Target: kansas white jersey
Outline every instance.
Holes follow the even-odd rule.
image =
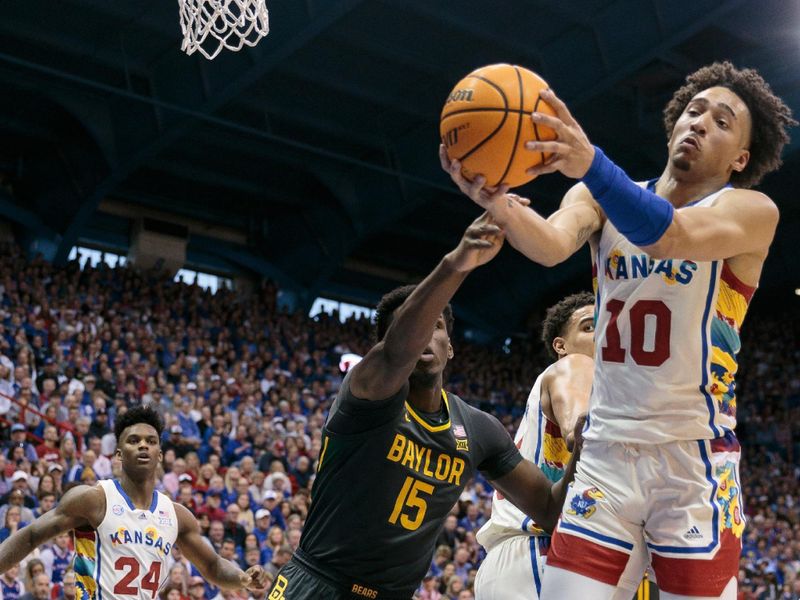
[[[527,401],[525,413],[515,437],[515,442],[523,458],[529,460],[538,466],[551,481],[556,482],[562,478],[571,455],[558,425],[547,419],[542,410],[541,401],[541,386],[545,375],[553,365],[539,375],[532,388]],[[522,535],[547,535],[525,514],[495,490],[493,497],[491,519],[477,532],[477,541],[489,551],[497,544],[511,536]]]
[[[155,491],[149,509],[137,509],[117,480],[102,480],[98,485],[102,487],[106,497],[106,509],[104,518],[97,529],[75,530],[75,544],[76,552],[75,565],[77,597],[82,600],[94,600],[130,598],[153,600],[157,597],[158,591],[168,574],[166,559],[170,553],[178,534],[177,516],[172,501],[165,495]]]
[[[739,331],[754,289],[740,282],[722,260],[705,262],[676,259],[653,259],[625,238],[608,220],[603,227],[596,258],[597,280],[595,372],[586,439],[648,443],[718,438],[736,425],[735,374],[737,370],[736,356],[740,348]],[[725,188],[697,202],[695,206],[709,206],[732,188]]]

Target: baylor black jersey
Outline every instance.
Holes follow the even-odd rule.
[[[439,425],[430,424],[407,403],[408,386],[391,398],[378,402],[360,400],[350,394],[348,376],[344,381],[325,426],[318,472],[312,491],[312,503],[300,544],[302,557],[319,570],[364,591],[364,597],[376,597],[371,590],[379,589],[385,594],[409,597],[429,568],[436,538],[468,480],[479,470],[489,479],[499,478],[511,471],[522,458],[507,432],[497,419],[470,406],[453,394],[442,393],[448,418]]]

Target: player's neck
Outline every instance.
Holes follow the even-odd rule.
[[[151,477],[145,478],[141,480],[135,480],[123,471],[119,478],[119,483],[137,509],[149,509],[152,503],[153,494],[155,486],[155,480]]]
[[[668,166],[656,183],[655,192],[659,196],[668,200],[674,207],[678,208],[700,200],[726,186],[729,182],[728,174],[722,174],[717,177],[712,177],[696,180],[675,172]]]
[[[411,382],[409,389],[409,394],[407,400],[412,407],[423,412],[432,413],[439,411],[442,405],[442,382],[440,376],[437,380],[429,385],[419,383]]]

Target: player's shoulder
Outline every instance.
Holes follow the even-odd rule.
[[[769,196],[762,192],[750,189],[729,187],[724,189],[715,199],[713,205],[733,205],[737,206],[747,205],[765,211],[779,213],[778,205]]]
[[[558,377],[569,376],[577,370],[593,370],[594,366],[594,359],[582,353],[573,353],[559,359],[549,366],[543,374],[546,379],[551,380]]]
[[[459,397],[453,394],[448,394],[451,410],[451,420],[454,413],[460,415],[464,422],[464,426],[476,432],[491,432],[498,428],[504,430],[502,423],[494,416],[471,405]]]

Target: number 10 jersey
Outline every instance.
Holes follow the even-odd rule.
[[[167,577],[166,559],[172,549],[178,534],[177,516],[172,501],[165,495],[154,490],[151,505],[146,509],[137,509],[117,480],[103,480],[98,484],[104,491],[106,498],[105,516],[97,529],[85,529],[75,530],[75,544],[76,552],[75,565],[77,597],[82,600],[97,600],[122,598],[155,599],[161,586]]]
[[[739,333],[750,300],[755,289],[739,281],[723,260],[703,262],[679,259],[654,259],[622,236],[608,220],[603,227],[596,257],[597,280],[595,373],[586,439],[635,443],[664,443],[680,440],[715,439],[734,429],[736,422],[736,401],[735,378],[740,340]],[[724,194],[732,188],[726,187],[696,202],[694,206],[706,207],[724,200]]]

